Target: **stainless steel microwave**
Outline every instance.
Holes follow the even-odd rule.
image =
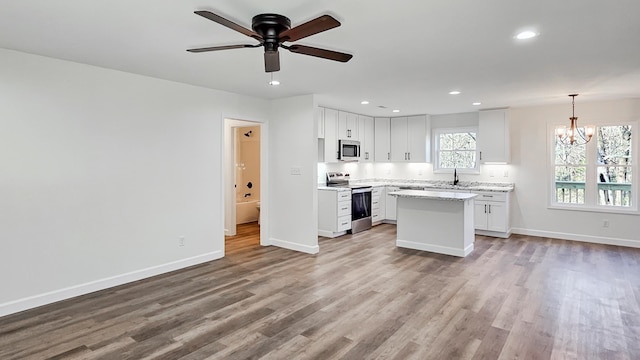
[[[339,140],[339,144],[338,159],[342,161],[355,161],[359,160],[360,156],[360,142],[351,140]]]

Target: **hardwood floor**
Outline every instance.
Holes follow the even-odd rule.
[[[227,256],[220,260],[32,310],[0,318],[0,359],[429,359],[640,359],[640,250],[524,236],[501,239],[476,236],[475,251],[465,259],[395,248],[395,226],[382,224],[369,231],[333,239],[320,238],[320,253],[314,256],[274,247],[259,247],[257,224],[239,226],[237,236],[226,241]]]

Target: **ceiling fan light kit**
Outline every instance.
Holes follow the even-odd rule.
[[[188,49],[187,51],[195,53],[242,48],[264,47],[264,54],[265,72],[275,72],[280,70],[279,54],[278,49],[283,48],[291,52],[342,62],[348,62],[353,55],[330,50],[295,44],[285,45],[284,42],[293,42],[324,31],[340,26],[340,22],[329,15],[324,15],[292,28],[290,19],[285,16],[277,14],[260,14],[253,17],[252,22],[252,30],[246,28],[210,11],[195,11],[196,14],[257,40],[259,44],[242,44]]]

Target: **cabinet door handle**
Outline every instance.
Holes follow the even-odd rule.
[[[388,160],[390,160],[390,154],[388,151]]]
[[[410,152],[408,152],[408,160],[410,160]]]
[[[489,215],[491,212],[491,206],[489,203],[488,207],[489,211]]]
[[[482,151],[480,151],[479,154],[480,160],[482,160]]]
[[[484,208],[484,213],[487,213],[487,206],[485,203]]]

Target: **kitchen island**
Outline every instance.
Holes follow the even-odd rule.
[[[401,247],[463,257],[473,252],[475,235],[474,228],[474,198],[478,195],[470,193],[460,193],[443,191],[401,190],[388,194],[397,197],[397,233],[396,246]]]

